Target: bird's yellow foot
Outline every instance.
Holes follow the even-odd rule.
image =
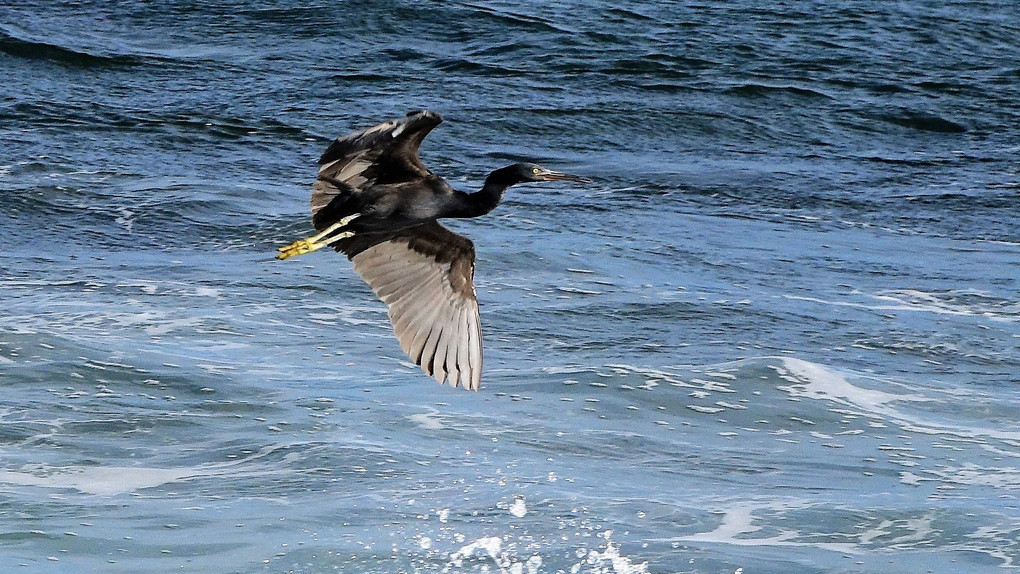
[[[287,258],[312,252],[328,246],[337,241],[343,239],[353,236],[355,232],[347,231],[332,235],[335,232],[341,229],[360,216],[360,214],[354,214],[343,218],[316,235],[298,240],[284,247],[279,248],[277,258],[283,260]]]
[[[300,239],[284,247],[278,249],[277,259],[283,260],[294,256],[301,255],[315,251],[328,246],[337,241],[355,235],[350,231],[346,231],[329,237],[324,240],[317,236]]]
[[[315,244],[310,241],[309,238],[302,238],[284,247],[278,249],[279,252],[277,256],[278,259],[283,260],[291,257],[308,253],[316,250],[325,245],[321,244]]]

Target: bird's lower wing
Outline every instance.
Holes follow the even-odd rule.
[[[354,251],[346,250],[360,276],[389,307],[389,316],[402,350],[427,373],[441,383],[447,381],[454,387],[459,385],[472,390],[479,389],[482,367],[482,347],[478,306],[473,286],[474,250],[471,241],[433,222],[403,230],[385,240]]]

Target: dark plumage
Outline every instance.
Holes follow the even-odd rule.
[[[319,159],[320,168],[311,196],[312,223],[320,233],[280,249],[280,259],[330,246],[348,256],[360,276],[388,306],[391,323],[403,351],[438,382],[478,390],[482,366],[482,345],[477,302],[473,282],[475,253],[472,241],[441,226],[436,219],[475,217],[486,214],[499,204],[506,189],[518,183],[546,181],[588,182],[586,178],[550,171],[533,164],[517,163],[491,172],[480,191],[470,194],[454,189],[422,164],[417,151],[422,141],[443,119],[436,112],[420,111],[335,140]]]

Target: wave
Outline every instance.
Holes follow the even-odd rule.
[[[144,58],[129,54],[105,54],[79,47],[62,46],[58,44],[39,41],[21,39],[0,30],[0,52],[16,58],[30,60],[49,61],[82,68],[109,67],[121,67],[134,66],[143,63]]]
[[[877,119],[896,125],[919,131],[950,134],[964,133],[968,131],[967,127],[955,121],[926,112],[903,109],[894,112],[880,113],[876,115]]]
[[[982,462],[995,466],[983,452],[1006,452],[1020,441],[1020,432],[989,423],[987,419],[1012,420],[1017,409],[1008,396],[993,396],[975,389],[947,389],[849,371],[795,357],[757,357],[724,364],[681,367],[644,367],[626,364],[611,364],[602,369],[548,369],[547,374],[559,376],[561,401],[582,405],[578,417],[587,412],[608,417],[650,421],[639,412],[653,413],[665,430],[691,425],[717,428],[722,437],[742,437],[748,444],[771,443],[781,437],[786,444],[820,444],[868,457],[896,451],[889,428],[908,437],[911,453],[923,454],[927,462],[911,465],[914,473],[936,474],[945,455],[939,444],[957,441],[970,452],[965,458],[972,463]],[[556,377],[544,377],[540,385],[554,389]],[[641,425],[625,425],[628,430],[641,432]],[[649,438],[663,437],[649,431]]]
[[[725,89],[723,93],[744,97],[796,96],[795,97],[827,99],[833,99],[829,95],[816,90],[799,86],[789,85],[771,85],[752,83],[736,86]]]
[[[880,292],[873,295],[875,302],[838,302],[797,295],[785,295],[787,299],[821,303],[834,306],[855,307],[877,311],[910,311],[937,314],[965,316],[980,316],[1007,322],[1020,322],[1020,301],[1004,299],[991,294],[973,291],[953,290],[934,292],[926,292],[914,289],[902,289]]]

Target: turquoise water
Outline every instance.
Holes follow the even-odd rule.
[[[1012,3],[832,3],[761,10],[750,4],[454,3],[278,4],[25,4],[0,8],[0,259],[0,565],[5,571],[74,572],[1002,572],[1017,569],[1020,533],[1020,235],[1017,154],[1020,149],[1020,15]],[[422,107],[447,118],[422,146],[424,162],[460,189],[478,188],[488,171],[521,159],[593,178],[591,186],[521,186],[487,218],[449,223],[476,244],[487,371],[478,394],[436,385],[402,356],[380,304],[339,255],[321,252],[284,262],[274,260],[276,248],[311,231],[306,205],[317,157],[333,137]]]

